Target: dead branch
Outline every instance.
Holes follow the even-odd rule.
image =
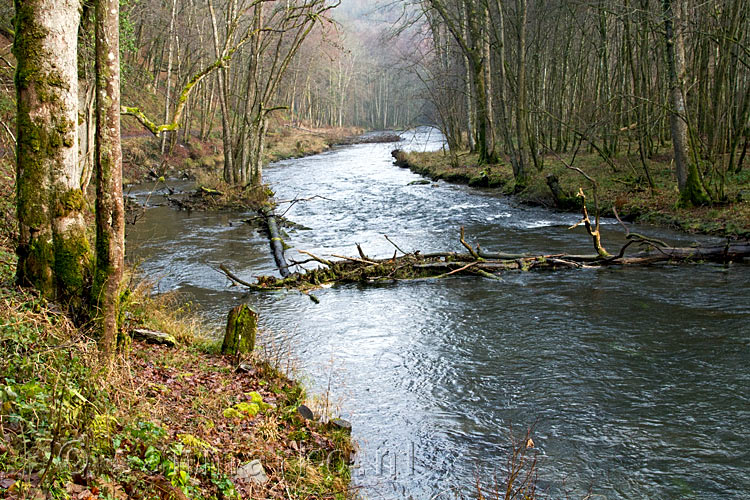
[[[460,268],[454,270],[450,272],[438,276],[435,278],[442,278],[456,274],[466,270],[478,264],[478,262],[472,262]]]
[[[329,261],[304,250],[296,250],[300,253],[307,255],[313,259],[313,260],[318,262],[329,267],[333,267],[333,264]]]
[[[465,240],[465,235],[464,228],[465,227],[461,226],[460,231],[460,241],[463,246],[467,249],[473,258],[478,259],[480,258],[478,254],[476,252]]]
[[[331,261],[303,250],[297,250],[311,259],[296,264],[314,261],[324,266],[280,278],[261,276],[256,284],[250,284],[242,281],[222,266],[222,270],[234,281],[255,290],[275,290],[288,288],[306,291],[326,284],[341,283],[372,283],[386,281],[403,281],[425,279],[437,279],[457,275],[472,275],[502,281],[498,274],[511,271],[547,270],[597,268],[614,265],[647,265],[662,262],[674,263],[707,261],[722,262],[739,262],[750,256],[750,242],[725,244],[716,246],[688,248],[670,247],[655,239],[632,233],[626,236],[629,240],[617,256],[604,258],[602,254],[580,255],[562,253],[537,255],[481,252],[476,252],[465,240],[463,229],[459,234],[463,245],[471,253],[443,252],[422,254],[418,251],[398,257],[398,247],[393,257],[381,259],[367,257],[361,246],[357,245],[360,258],[332,255],[339,260]],[[625,248],[635,243],[645,245],[647,249],[625,257]],[[587,212],[580,223],[592,225]],[[590,234],[595,237],[597,229],[590,227]]]
[[[356,247],[360,256],[363,260],[369,260],[369,259],[364,252],[359,243],[356,243]]]
[[[408,255],[408,253],[403,251],[400,247],[393,242],[387,235],[384,235],[385,239],[390,243],[400,252],[405,255]]]
[[[334,201],[319,195],[316,195],[308,198],[295,198],[291,200],[286,200],[276,201],[275,204],[289,203],[289,207],[281,214],[281,217],[285,217],[286,215],[296,203],[310,201],[318,198],[323,199],[329,201]]]
[[[243,280],[230,271],[224,264],[220,264],[219,268],[229,279],[235,283],[251,288],[255,288],[256,286]]]
[[[336,258],[350,261],[355,262],[364,263],[362,264],[378,265],[378,263],[370,260],[364,259],[359,259],[351,257],[341,256],[335,254],[331,254],[331,256]]]
[[[290,200],[279,200],[275,201],[276,205],[288,203],[295,204],[295,203],[311,201],[317,199],[322,199],[328,201],[335,201],[331,199],[320,195],[316,195],[306,198],[300,198],[296,197]]]
[[[586,206],[586,198],[583,189],[579,188],[578,196],[582,198],[582,213],[583,217],[581,221],[568,229],[572,229],[583,223],[588,233],[592,238],[593,243],[598,255],[602,258],[609,258],[611,256],[602,245],[601,240],[599,215],[598,210],[598,202],[597,207],[596,220],[595,225],[592,225]]]

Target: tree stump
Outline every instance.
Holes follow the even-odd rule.
[[[250,352],[254,349],[256,337],[258,313],[245,304],[233,307],[229,312],[225,336],[222,344],[221,353],[226,354],[236,355]]]

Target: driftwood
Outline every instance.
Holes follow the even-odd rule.
[[[279,229],[277,217],[271,208],[263,208],[260,212],[264,219],[268,230],[271,249],[276,264],[282,277],[285,278],[290,275],[289,266],[286,260],[284,253],[285,252],[284,245]]]
[[[397,247],[392,257],[383,259],[368,258],[358,245],[359,257],[331,256],[340,260],[332,260],[304,251],[299,252],[309,257],[302,261],[291,261],[292,265],[301,265],[310,262],[319,263],[319,267],[302,272],[296,272],[282,278],[267,276],[258,277],[256,283],[240,282],[253,290],[275,290],[289,288],[305,290],[335,283],[370,283],[431,278],[436,279],[459,275],[472,275],[499,280],[498,274],[509,271],[551,270],[587,268],[622,265],[644,265],[660,263],[717,262],[721,263],[738,262],[750,256],[750,242],[738,242],[715,246],[699,247],[671,247],[657,240],[633,233],[626,234],[626,243],[616,255],[598,253],[587,255],[563,254],[547,254],[539,255],[485,252],[480,246],[473,247],[466,241],[462,227],[459,240],[468,252],[440,252],[424,254],[418,251],[407,253]],[[643,246],[643,250],[626,256],[625,250],[633,245]],[[239,282],[224,266],[223,271],[234,281]]]

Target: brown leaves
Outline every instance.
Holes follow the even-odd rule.
[[[157,421],[166,428],[170,439],[184,444],[184,436],[188,435],[209,444],[213,449],[204,449],[228,476],[233,476],[240,465],[259,458],[268,474],[269,482],[263,486],[243,484],[236,485],[239,492],[253,498],[286,498],[287,490],[295,486],[288,484],[285,473],[291,464],[313,455],[327,456],[335,448],[332,440],[327,437],[325,427],[313,421],[304,421],[296,412],[296,391],[293,383],[263,366],[247,363],[249,370],[236,371],[228,358],[198,353],[182,349],[171,350],[135,342],[130,360],[130,369],[137,388],[134,399],[139,404],[127,410],[130,415],[149,415],[150,420]],[[267,407],[252,418],[234,419],[223,416],[224,410],[240,403],[252,403],[251,391],[259,393]],[[214,485],[200,485],[209,489]]]

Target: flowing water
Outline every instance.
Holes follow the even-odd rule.
[[[546,272],[506,273],[501,282],[473,277],[363,286],[345,285],[316,291],[320,305],[295,292],[246,294],[214,269],[222,262],[245,279],[276,272],[266,239],[241,221],[253,214],[184,213],[165,207],[152,207],[128,233],[128,251],[161,291],[184,291],[219,328],[228,310],[244,300],[259,310],[270,344],[288,346],[298,360],[301,377],[317,393],[329,393],[344,418],[351,420],[359,449],[353,481],[365,498],[453,498],[456,491],[470,493],[476,475],[486,484],[503,477],[510,436],[523,434],[530,425],[539,457],[539,482],[556,497],[582,498],[591,491],[593,498],[748,498],[750,490],[750,266],[670,266]],[[406,251],[461,250],[457,230],[464,225],[469,239],[488,250],[591,253],[590,240],[581,229],[569,230],[579,217],[519,205],[495,192],[447,184],[407,185],[420,177],[391,165],[393,144],[355,145],[308,158],[280,162],[266,168],[265,177],[282,200],[320,196],[291,206],[285,216],[310,230],[289,230],[289,245],[321,255],[355,255],[358,242],[368,255],[382,257],[395,253],[385,234]],[[441,147],[436,133],[422,130],[407,137],[406,147],[425,150]],[[714,240],[639,227],[639,231],[683,245]],[[620,247],[623,229],[605,220],[604,241],[612,250]],[[161,198],[143,186],[130,193],[151,206]],[[304,258],[291,249],[288,257]]]

